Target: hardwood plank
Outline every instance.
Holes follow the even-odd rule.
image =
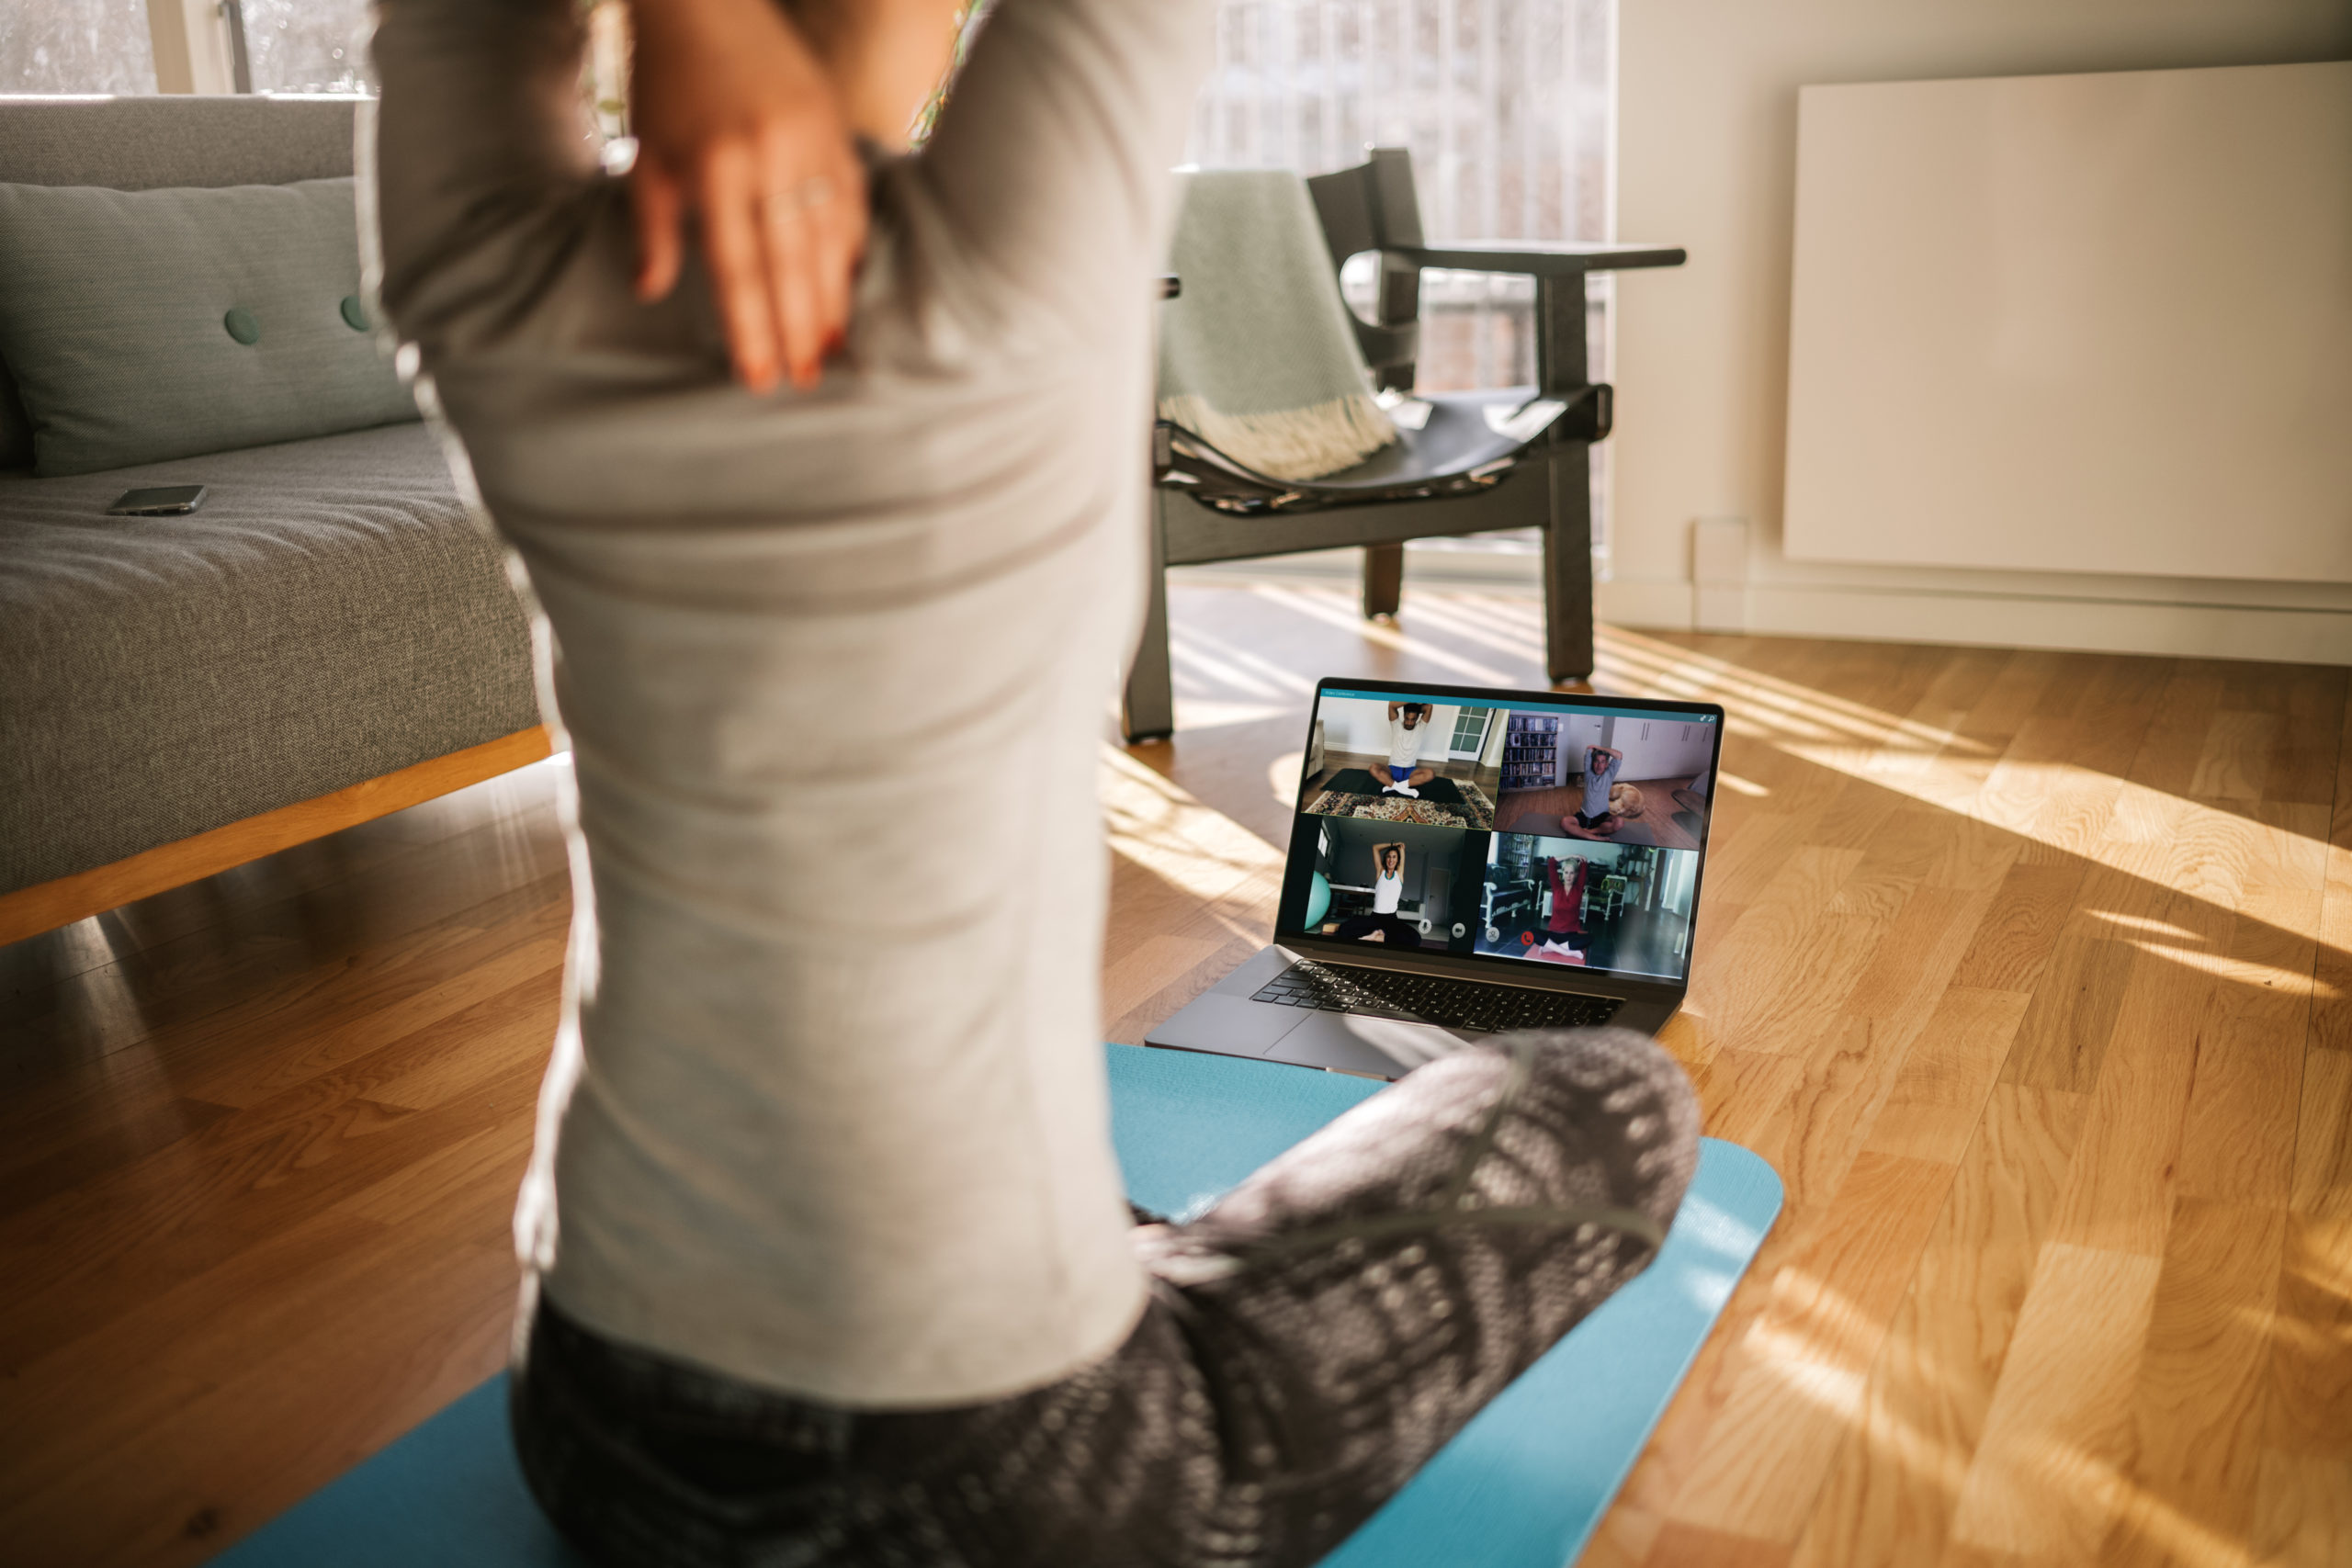
[[[1771,1052],[1797,1049],[1822,1027],[1860,976],[1851,963],[1826,963],[1792,973],[1784,962],[1789,953],[1834,946],[1849,959],[1868,953],[1880,932],[1866,915],[1838,916],[1828,908],[1838,890],[1864,857],[1860,849],[1807,846],[1791,852],[1777,876],[1747,905],[1736,927],[1714,939],[1703,974],[1694,968],[1692,996],[1726,1039],[1736,1039],[1742,1050]]]
[[[2265,1568],[2338,1568],[2352,1558],[2352,1457],[2264,1451],[2261,1455],[2252,1560]]]
[[[1948,1538],[1954,1506],[1976,1446],[2083,1120],[2083,1097],[2002,1084],[1994,1088],[1978,1132],[1956,1168],[1954,1179],[1863,1390],[1861,1407],[1793,1554],[1798,1568],[1826,1568],[1832,1564],[1898,1566],[1934,1560]]]
[[[379,1182],[453,1142],[532,1112],[542,1068],[527,1057],[460,1104],[421,1112],[382,1106],[364,1097],[368,1076],[382,1063],[342,1074],[342,1081],[290,1091],[285,1101],[249,1109],[191,1139],[116,1176],[23,1212],[0,1227],[0,1268],[20,1285],[22,1297],[0,1323],[0,1371],[37,1359],[177,1278],[215,1266],[257,1238]]]
[[[2259,1469],[2270,1347],[2267,1327],[2276,1296],[2285,1217],[2274,1207],[2248,1207],[2184,1201],[2175,1217],[2158,1280],[2134,1396],[2131,1482],[2099,1561],[2114,1566],[2226,1560],[2239,1555],[2252,1523]]]
[[[2263,1446],[2281,1452],[2346,1456],[2352,1445],[2352,1221],[2291,1214],[2286,1217],[2269,1367],[2270,1415]]]
[[[1898,1565],[1935,1561],[1950,1533],[1953,1507],[1981,1436],[1995,1388],[2082,1122],[2082,1097],[2004,1084],[1996,1088],[1975,1139],[1968,1147],[1863,1391],[1863,1404],[1793,1554],[1800,1568],[1826,1568],[1833,1563]]]
[[[2044,972],[2033,990],[2003,1075],[2009,1081],[2080,1093],[2094,1087],[2141,955],[2135,945],[2109,934],[2113,928],[2104,918],[2078,910],[2068,917],[2050,948]]]
[[[2088,1121],[2054,1230],[2055,1239],[2076,1247],[2158,1257],[2164,1250],[2176,1189],[2179,1149],[2201,1045],[2199,1032],[2220,987],[2214,976],[2159,953],[2143,952],[2091,1099]]]
[[[2206,738],[2222,705],[2223,677],[2215,667],[2183,660],[2165,688],[2163,701],[2143,734],[2143,744],[2132,758],[2126,774],[2132,781],[2174,795],[2189,795],[2205,748]]]
[[[1962,1546],[2075,1563],[2095,1559],[2127,1486],[2120,1471],[2132,1441],[2132,1393],[2161,1266],[2156,1258],[2055,1243],[2044,1247],[1953,1514],[1952,1539]]]
[[[551,749],[547,730],[537,726],[325,795],[254,816],[96,868],[0,895],[0,944],[9,943],[220,873],[282,850],[473,784],[546,757]]]
[[[2276,713],[2225,710],[2217,713],[2206,732],[2191,777],[2188,794],[2202,798],[2220,798],[2250,803],[2264,798],[2269,763],[2281,734],[2281,721]]]
[[[1984,917],[1953,977],[1953,985],[1979,989],[2034,995],[2085,880],[2086,868],[2080,865],[2014,864],[2006,872]]]
[[[2352,1053],[2352,873],[2339,876],[2332,871],[2324,886],[2315,953],[2311,1035],[2312,1044]],[[2352,863],[2352,853],[2335,851],[2337,858]]]
[[[2352,1053],[2315,1047],[2306,1053],[2303,1065],[2290,1206],[2293,1213],[2334,1220],[2352,1221]]]
[[[534,883],[438,926],[345,953],[337,942],[321,962],[308,963],[177,1027],[162,1030],[140,1049],[124,1048],[67,1072],[53,1072],[10,1099],[24,1122],[15,1138],[0,1144],[0,1192],[14,1190],[17,1171],[103,1136],[119,1120],[141,1117],[157,1100],[182,1098],[186,1084],[218,1077],[222,1092],[246,1100],[302,1078],[289,1064],[308,1059],[320,1067],[361,1054],[480,998],[483,986],[512,984],[511,954],[534,943],[556,942],[569,919],[568,889],[560,881]],[[292,1048],[254,1055],[248,1043],[258,1032]],[[540,961],[526,952],[518,972],[537,972]]]
[[[2195,1075],[2183,1127],[2177,1186],[2182,1196],[2282,1212],[2290,1202],[2310,999],[2312,944],[2306,934],[2319,900],[2311,895],[2256,895],[2235,923],[2224,968],[2237,982],[2216,987],[2199,1033]]]
[[[1783,1568],[1790,1557],[1787,1546],[1723,1531],[1705,1529],[1679,1521],[1668,1521],[1644,1561],[1648,1568]]]
[[[1925,1025],[1973,940],[1996,896],[1991,889],[1970,890],[1923,885],[1913,893],[1883,932],[1866,966],[1844,999],[1841,1010],[1846,1016],[1867,1018],[1881,1025],[1881,1043],[1893,1049],[1905,1050]]]
[[[2291,669],[2280,685],[2284,694],[2282,720],[2264,772],[2265,802],[2333,804],[2348,686],[2346,670],[2303,667]]]
[[[1857,1159],[1836,1210],[1808,1226],[1773,1276],[1770,1305],[1741,1343],[1742,1364],[1721,1412],[1709,1428],[1699,1462],[1683,1483],[1669,1513],[1670,1521],[1793,1546],[1850,1425],[1859,1416],[1860,1386],[1911,1273],[1912,1264],[1951,1188],[1951,1167],[1869,1154]]]
[[[1988,1098],[1992,1095],[2029,999],[2014,992],[1974,989],[1953,984],[1940,992],[1935,1012],[1905,1057],[1887,1099],[1871,1125],[1866,1146],[1879,1152],[1958,1164],[1976,1136]]]

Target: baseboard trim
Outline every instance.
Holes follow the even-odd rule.
[[[404,768],[330,794],[257,815],[96,868],[0,895],[0,945],[11,943],[222,872],[266,855],[440,796],[545,758],[551,750],[547,729],[536,727]]]
[[[2157,603],[2097,598],[1863,589],[1752,581],[1747,587],[1746,632],[1755,634],[2325,664],[2352,664],[2352,611]],[[1595,609],[1599,619],[1630,627],[1691,630],[1694,594],[1690,583],[1671,581],[1620,581],[1598,586]]]

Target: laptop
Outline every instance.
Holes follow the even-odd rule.
[[[1725,719],[1713,704],[1327,678],[1317,685],[1272,942],[1147,1035],[1147,1043],[1391,1078],[1484,1035],[1519,1029],[1609,1024],[1656,1033],[1685,997]]]

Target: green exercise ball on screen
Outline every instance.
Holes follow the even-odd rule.
[[[1330,886],[1324,874],[1317,873],[1312,874],[1303,927],[1311,929],[1318,925],[1324,919],[1329,908],[1331,893]]]

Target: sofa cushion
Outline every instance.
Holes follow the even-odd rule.
[[[97,187],[0,185],[0,355],[14,375],[32,429],[36,474],[61,476],[311,437],[418,418],[414,402],[365,327],[354,327],[345,306],[360,293],[353,181],[346,177],[287,185],[121,191]]]
[[[63,479],[0,475],[0,892],[71,874],[527,728],[537,718],[527,627],[495,542],[467,515],[431,431],[409,424]],[[185,517],[109,518],[102,509],[127,487],[196,482],[210,487],[205,505]]]

